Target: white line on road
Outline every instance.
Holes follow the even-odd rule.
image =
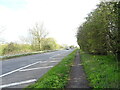
[[[49,59],[53,58],[60,55],[61,54],[59,54],[49,57]]]
[[[0,75],[0,78],[8,75],[18,71],[25,68],[29,67],[38,63],[43,63],[48,62],[50,61],[39,61],[28,65],[14,70],[9,72],[2,75]],[[62,54],[59,54],[49,57],[49,59],[53,58]]]
[[[54,66],[46,66],[48,67],[43,67],[33,68],[20,70],[18,71],[28,71],[32,70],[41,69],[50,68]]]
[[[36,79],[33,79],[29,80],[20,82],[12,83],[11,84],[1,85],[0,88],[11,87],[9,86],[14,86],[18,85],[23,84],[34,82],[36,81]]]
[[[17,69],[9,72],[2,75],[0,75],[0,78],[8,75],[18,71],[22,69],[26,68],[39,63],[52,62],[58,62],[56,61],[40,61],[33,63],[23,67]]]
[[[49,61],[52,62],[60,62],[58,61]]]
[[[65,53],[69,51],[67,51],[63,53],[62,53],[49,57],[49,59],[55,58],[57,56],[64,55],[67,54]]]
[[[25,68],[29,67],[38,63],[39,63],[43,62],[42,63],[47,61],[39,61],[34,63],[33,63],[23,67],[17,69],[9,72],[2,75],[0,75],[0,78],[13,73]]]

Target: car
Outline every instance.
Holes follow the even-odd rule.
[[[69,50],[69,48],[66,48],[66,50]]]

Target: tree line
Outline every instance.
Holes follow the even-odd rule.
[[[118,2],[101,2],[101,3],[97,5],[97,7],[93,12],[89,13],[87,17],[86,16],[86,21],[81,25],[79,27],[77,33],[77,40],[78,44],[82,50],[83,50],[88,53],[102,55],[112,54],[111,53],[116,56],[119,61],[120,61],[120,1]]]
[[[57,43],[55,39],[51,37],[47,37],[48,33],[45,29],[43,25],[43,24],[36,23],[33,27],[28,30],[28,36],[26,37],[21,37],[21,41],[22,41],[21,43],[17,43],[13,42],[7,43],[0,45],[0,55],[7,55],[23,53],[35,51],[39,51],[50,50],[54,50],[62,48],[62,46],[58,44]]]

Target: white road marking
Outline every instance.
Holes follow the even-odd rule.
[[[6,74],[0,75],[0,78],[3,77],[13,73],[19,71],[19,70],[32,66],[33,65],[37,64],[37,63],[45,63],[45,62],[49,62],[49,61],[40,61],[30,64],[29,65],[19,68],[4,74]],[[62,54],[59,54],[49,57],[49,59],[53,58]],[[62,53],[63,54],[63,53]]]
[[[52,62],[58,62],[56,61],[40,61],[33,63],[23,67],[17,69],[9,72],[2,75],[0,75],[0,78],[8,75],[18,71],[22,69],[26,68],[39,63]]]
[[[42,63],[47,61],[39,61],[34,63],[33,63],[23,67],[17,69],[9,72],[2,75],[0,75],[0,78],[13,73],[25,68],[29,67],[38,63]]]
[[[55,58],[56,56],[65,55],[66,51],[65,53],[62,53],[49,57],[49,59]]]
[[[59,54],[49,57],[49,59],[53,58],[60,55],[61,54]]]
[[[38,69],[42,69],[54,67],[52,66],[46,66],[48,67],[43,67],[33,68],[20,70],[18,71],[29,71]]]
[[[18,85],[23,84],[34,82],[36,81],[36,79],[33,79],[29,80],[20,82],[12,83],[11,84],[1,85],[0,88],[11,87],[9,86],[14,86]]]
[[[52,62],[60,62],[58,61],[49,61]]]
[[[43,62],[40,63],[51,62],[60,62],[58,61],[45,61]]]

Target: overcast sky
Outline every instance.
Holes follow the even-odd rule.
[[[84,19],[87,15],[90,12],[94,9],[96,8],[96,4],[100,1],[98,0],[0,0],[0,27],[4,28],[5,30],[0,36],[0,37],[4,38],[4,40],[8,42],[13,41],[19,41],[20,37],[25,36],[27,36],[28,29],[32,27],[36,22],[40,23],[44,23],[45,30],[46,29],[49,33],[49,37],[54,37],[59,44],[77,45],[77,44],[75,36],[77,29],[78,28],[80,24],[82,24],[85,19]]]

